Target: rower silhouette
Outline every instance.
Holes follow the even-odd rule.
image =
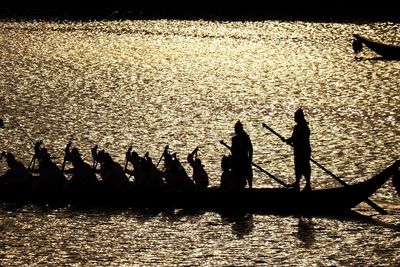
[[[41,147],[39,151],[34,152],[38,152],[39,160],[39,177],[35,184],[35,189],[36,193],[40,194],[49,195],[57,197],[60,192],[62,192],[67,181],[64,175],[61,170],[57,165],[57,164],[52,161],[50,155],[45,147]]]
[[[162,172],[157,169],[147,151],[143,157],[140,157],[136,151],[132,151],[132,147],[130,147],[126,153],[126,157],[127,163],[131,163],[133,167],[133,170],[129,170],[126,168],[125,172],[134,177],[134,181],[133,185],[135,189],[142,191],[158,191],[164,188],[165,184],[162,178]]]
[[[100,176],[102,180],[102,185],[104,190],[108,192],[119,191],[125,191],[129,185],[129,180],[124,171],[124,169],[118,162],[114,161],[110,154],[103,149],[97,153],[97,160],[100,164]]]
[[[177,153],[170,154],[167,147],[164,151],[164,163],[163,176],[165,180],[167,188],[176,191],[191,191],[195,189],[195,185],[186,172],[180,161],[177,156]]]
[[[209,184],[209,178],[207,173],[204,168],[204,166],[201,161],[198,157],[198,147],[196,147],[193,152],[188,155],[187,160],[188,162],[191,166],[193,170],[192,178],[195,184],[197,190],[203,190],[207,188]]]
[[[84,161],[77,147],[73,147],[71,151],[66,151],[66,156],[72,164],[73,168],[67,171],[72,172],[72,176],[69,180],[68,186],[68,190],[76,195],[82,195],[87,193],[92,192],[96,189],[99,182],[93,169],[92,166]]]
[[[0,158],[5,157],[9,169],[3,174],[5,175],[0,176],[0,187],[3,192],[12,194],[15,193],[20,193],[22,194],[27,192],[30,188],[32,180],[32,176],[31,174],[20,161],[16,160],[14,155],[11,153],[1,152]]]

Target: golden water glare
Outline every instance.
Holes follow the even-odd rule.
[[[30,140],[43,140],[57,162],[61,163],[65,144],[70,140],[80,149],[85,159],[90,162],[90,148],[96,144],[110,152],[117,161],[123,164],[125,151],[131,144],[140,155],[147,152],[156,162],[166,144],[182,159],[198,145],[202,160],[214,186],[219,184],[221,156],[229,153],[218,141],[231,142],[234,122],[241,119],[254,144],[254,161],[284,181],[293,182],[292,150],[260,125],[264,122],[283,135],[289,136],[294,125],[293,114],[298,107],[303,107],[311,127],[313,158],[350,183],[371,177],[399,157],[400,116],[399,61],[368,60],[376,56],[365,49],[363,53],[364,60],[355,60],[351,47],[352,33],[357,32],[391,43],[399,42],[399,26],[387,23],[353,24],[269,21],[263,22],[156,21],[60,22],[0,22],[0,114],[7,126],[0,130],[0,149],[11,151],[26,164],[31,160],[33,149]],[[399,262],[399,229],[393,226],[400,217],[398,197],[388,185],[373,196],[393,213],[380,224],[355,220],[323,218],[300,218],[289,216],[253,216],[231,219],[212,213],[185,214],[98,210],[93,211],[43,210],[33,207],[0,210],[0,265],[7,265],[136,265],[202,265],[211,266],[244,265],[385,265],[392,266]],[[335,181],[313,166],[313,186],[317,188],[337,186]],[[255,172],[255,187],[279,186],[261,172]],[[1,174],[6,168],[3,160],[0,166]]]

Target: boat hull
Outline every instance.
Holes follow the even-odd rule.
[[[389,59],[400,59],[400,46],[391,45],[382,43],[381,42],[377,42],[361,36],[357,34],[353,34],[355,40],[363,44],[373,51],[378,54],[384,58]]]
[[[397,168],[396,163],[368,180],[356,184],[335,188],[314,190],[309,192],[302,192],[285,188],[265,188],[245,189],[233,192],[226,192],[218,188],[209,188],[203,191],[179,192],[168,190],[148,191],[146,192],[133,187],[116,192],[102,189],[83,192],[55,192],[51,194],[20,192],[1,192],[1,202],[38,203],[47,203],[80,207],[136,208],[141,209],[200,209],[209,211],[228,212],[277,213],[306,214],[335,214],[348,212],[362,202],[365,201],[389,179]]]

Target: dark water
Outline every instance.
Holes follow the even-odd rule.
[[[132,144],[139,154],[149,153],[156,160],[167,143],[183,160],[197,145],[213,186],[219,184],[221,157],[229,152],[217,141],[230,141],[234,123],[240,119],[252,139],[254,147],[254,161],[284,181],[293,182],[292,150],[261,126],[264,121],[282,135],[288,136],[293,126],[293,113],[299,106],[304,108],[312,133],[313,158],[349,183],[366,180],[399,158],[400,101],[399,86],[400,62],[375,59],[376,55],[365,49],[360,60],[355,60],[351,45],[353,32],[386,42],[399,44],[399,26],[392,23],[357,24],[265,21],[261,22],[221,22],[160,20],[140,21],[127,21],[50,23],[2,21],[0,25],[0,79],[1,115],[6,127],[0,130],[0,149],[12,152],[27,165],[33,152],[31,140],[42,139],[57,163],[61,164],[65,144],[70,140],[81,150],[85,159],[90,161],[90,149],[95,143],[107,150],[123,165],[125,150]],[[63,207],[48,208],[30,206],[16,207],[3,206],[0,210],[0,259],[2,265],[197,265],[318,265],[374,265],[395,266],[399,263],[399,226],[400,212],[399,197],[388,183],[371,198],[390,212],[387,216],[378,215],[368,206],[361,205],[357,210],[373,218],[348,217],[338,218],[261,215],[227,218],[215,213],[193,212],[151,213],[132,210],[73,210]],[[313,188],[339,186],[332,178],[313,165]],[[262,173],[255,172],[255,187],[280,186]],[[4,160],[0,166],[4,173]]]

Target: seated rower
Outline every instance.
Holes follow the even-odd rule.
[[[69,181],[68,186],[68,190],[77,193],[86,193],[94,191],[97,187],[98,181],[94,171],[90,165],[83,160],[79,151],[75,146],[69,153],[68,157],[71,162],[73,166],[72,171],[72,175]]]
[[[235,191],[239,189],[240,188],[239,184],[236,180],[234,174],[233,176],[232,167],[232,161],[231,156],[223,156],[221,162],[221,167],[222,171],[220,185],[221,190],[226,191]]]
[[[12,193],[20,193],[18,192],[25,193],[30,189],[32,180],[32,176],[31,174],[20,161],[17,161],[12,153],[2,152],[0,158],[5,157],[7,164],[9,168],[4,175],[0,176],[0,187],[3,192]]]
[[[34,183],[34,188],[36,192],[40,193],[57,195],[61,191],[63,190],[65,185],[67,181],[64,175],[59,167],[51,160],[50,155],[46,148],[41,148],[39,155],[40,155],[39,162],[39,176],[38,180]]]
[[[146,191],[159,190],[164,188],[165,184],[160,172],[153,163],[147,152],[144,157],[140,157],[137,152],[133,151],[132,153],[130,148],[127,153],[127,162],[131,162],[133,166],[133,171],[128,171],[135,177],[134,184],[135,188]]]
[[[165,179],[166,185],[169,189],[179,191],[190,191],[194,189],[196,184],[192,181],[189,177],[176,155],[176,153],[171,154],[166,150],[164,153],[164,162],[165,166],[164,167],[163,176]]]
[[[204,166],[199,158],[197,157],[198,147],[196,147],[194,151],[188,155],[187,160],[188,162],[191,166],[193,170],[192,178],[194,181],[197,190],[203,190],[207,188],[209,184],[209,178],[207,173],[204,169]]]
[[[103,189],[112,191],[117,190],[125,190],[129,184],[129,180],[124,171],[123,167],[119,164],[113,160],[109,153],[107,153],[102,149],[98,154],[98,161],[100,164],[100,176],[102,180]]]

